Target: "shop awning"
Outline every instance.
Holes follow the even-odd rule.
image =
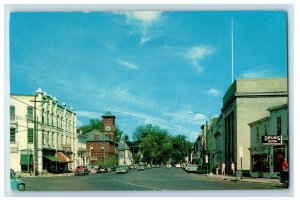
[[[51,161],[55,162],[59,162],[60,163],[65,162],[58,159],[58,158],[54,156],[50,156],[44,155],[44,157]]]
[[[29,165],[27,164],[32,165],[33,163],[33,155],[31,154],[21,154],[20,163],[22,165]]]
[[[58,159],[64,162],[69,163],[74,162],[74,161],[62,152],[57,152],[57,155],[56,155]]]

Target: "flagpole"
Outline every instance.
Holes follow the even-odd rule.
[[[231,17],[231,50],[232,56],[231,60],[232,66],[232,84],[234,80],[234,41],[233,26],[233,20]]]

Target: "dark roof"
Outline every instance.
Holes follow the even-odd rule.
[[[103,134],[100,130],[96,129],[93,130],[85,134],[86,135],[87,135],[86,143],[87,142],[112,142],[114,141],[107,136],[108,135]],[[94,136],[97,135],[98,135],[98,137],[96,141]]]
[[[108,111],[103,115],[101,116],[104,117],[114,117],[115,119],[115,116],[109,111]]]
[[[120,141],[118,145],[118,149],[119,151],[130,150],[130,149],[126,143],[127,142],[121,141]]]

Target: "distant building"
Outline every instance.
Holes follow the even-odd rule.
[[[83,134],[81,129],[78,129],[77,132],[77,149],[76,147],[77,152],[77,156],[76,161],[77,161],[77,165],[85,165],[87,164],[87,160],[86,143],[87,135]]]
[[[56,97],[53,97],[44,92],[39,88],[34,95],[10,95],[10,167],[19,173],[28,173],[41,174],[44,172],[54,172],[68,170],[73,170],[75,166],[76,150],[75,151],[76,133],[76,122],[77,118],[73,108],[67,109],[65,102],[59,105]]]
[[[103,120],[103,126],[104,130],[95,129],[85,134],[87,136],[86,143],[87,163],[92,165],[96,165],[117,163],[117,153],[116,148],[118,143],[116,142],[115,141],[115,116],[109,112],[107,112],[102,116]]]
[[[222,116],[223,128],[221,133],[222,137],[222,157],[225,161],[227,168],[227,173],[230,168],[230,163],[235,161],[237,169],[241,169],[240,159],[242,154],[243,162],[242,162],[244,174],[250,174],[251,163],[250,152],[248,149],[250,146],[250,130],[248,124],[269,115],[267,109],[273,106],[287,103],[287,99],[288,95],[287,90],[287,78],[258,78],[256,79],[244,79],[236,80],[228,89],[223,98]]]
[[[251,164],[250,175],[253,177],[264,177],[271,178],[278,177],[277,175],[282,169],[281,164],[284,158],[288,159],[288,107],[287,103],[282,105],[276,106],[267,109],[270,113],[269,115],[253,122],[249,123],[250,129],[251,141],[249,151],[250,149]]]
[[[133,160],[131,151],[130,150],[130,149],[126,143],[127,142],[125,142],[121,140],[118,145],[118,164],[121,165],[132,165]]]

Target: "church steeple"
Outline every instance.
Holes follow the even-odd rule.
[[[104,134],[105,134],[109,135],[112,140],[115,134],[115,119],[116,117],[109,111],[107,111],[104,115],[100,116],[103,118],[103,122]]]

